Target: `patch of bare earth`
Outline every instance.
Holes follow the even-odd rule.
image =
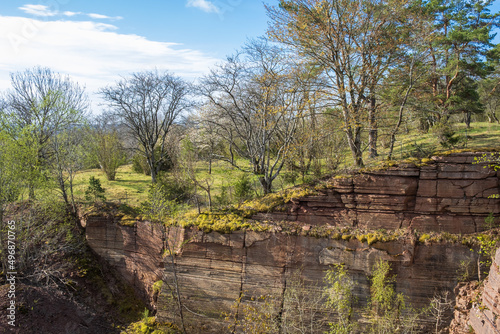
[[[116,333],[120,332],[113,328],[111,323],[101,314],[98,314],[88,307],[80,303],[63,291],[53,286],[36,287],[23,284],[16,285],[16,293],[15,328],[8,323],[9,308],[11,299],[7,297],[10,285],[6,284],[0,287],[0,333],[41,334],[61,333],[84,334]]]

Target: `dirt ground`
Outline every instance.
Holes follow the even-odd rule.
[[[18,248],[16,266],[24,260],[24,266],[15,281],[15,327],[10,325],[8,316],[12,298],[9,299],[10,285],[0,263],[0,333],[39,334],[108,334],[118,333],[129,324],[138,320],[146,305],[135,294],[133,289],[115,272],[92,252],[81,235],[79,230],[71,224],[53,219],[54,213],[49,217],[44,216],[45,211],[36,208],[32,210],[37,216],[33,219],[30,231],[38,228],[42,234],[28,234],[28,230],[19,225],[16,230],[18,234],[17,244],[23,247],[22,251]],[[20,222],[27,220],[31,213],[29,203],[10,207],[5,218]]]
[[[104,316],[79,303],[73,298],[68,297],[65,293],[58,289],[53,287],[38,287],[21,284],[16,285],[16,301],[15,328],[8,324],[8,308],[10,304],[10,300],[7,294],[9,290],[9,285],[0,286],[0,333],[39,334],[50,334],[54,333],[81,334],[119,333]]]

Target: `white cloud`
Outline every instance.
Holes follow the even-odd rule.
[[[141,36],[117,33],[117,27],[113,25],[88,21],[43,21],[29,18],[0,16],[0,38],[0,92],[10,87],[10,72],[21,71],[38,65],[48,67],[57,72],[70,75],[72,79],[86,86],[91,98],[96,100],[96,93],[99,88],[113,83],[121,77],[134,72],[154,69],[167,70],[186,79],[191,80],[199,77],[218,61],[196,50],[182,48],[180,44],[153,41]],[[95,110],[98,102],[94,102]]]
[[[93,13],[88,13],[90,14],[84,14],[91,18],[96,19],[104,19],[119,20],[123,18],[119,16],[113,17],[112,17],[105,15]]]
[[[80,12],[76,12],[66,11],[62,13],[65,16],[71,17],[76,15],[83,14]]]
[[[87,13],[67,11],[61,12],[57,10],[51,10],[47,5],[42,5],[27,4],[18,8],[28,14],[35,16],[44,17],[63,16],[72,17],[76,15],[85,15],[93,19],[98,19],[119,20],[123,18],[119,16],[114,17],[110,16],[96,13]]]
[[[211,1],[205,0],[188,0],[186,6],[189,7],[194,7],[202,10],[209,13],[219,13],[219,8],[212,3]]]
[[[36,16],[48,17],[57,15],[59,13],[56,11],[50,10],[49,6],[41,5],[27,4],[18,8],[28,14]]]

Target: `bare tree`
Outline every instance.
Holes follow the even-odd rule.
[[[195,194],[198,187],[205,191],[207,195],[208,203],[208,211],[212,211],[212,187],[214,182],[214,178],[210,173],[204,177],[197,175],[196,170],[197,170],[196,165],[200,160],[199,155],[199,151],[192,141],[188,137],[183,140],[182,145],[181,164],[185,172],[195,187]],[[196,199],[199,213],[200,212],[200,208],[198,200]]]
[[[242,170],[248,171],[258,176],[264,193],[272,192],[272,183],[279,174],[289,153],[290,145],[294,137],[298,120],[303,111],[306,97],[297,76],[297,69],[290,65],[284,50],[263,40],[251,41],[242,52],[229,58],[201,80],[199,91],[202,96],[206,97],[213,108],[206,108],[214,111],[204,120],[217,126],[229,146],[228,154],[219,158]],[[251,169],[247,168],[234,158],[236,154],[250,164]]]
[[[196,148],[198,157],[208,163],[208,174],[212,175],[212,165],[215,159],[216,161],[224,149],[225,142],[219,128],[212,122],[205,121],[214,114],[213,110],[207,110],[211,106],[207,104],[198,109],[196,114],[189,118],[188,121],[189,125],[186,127],[189,129],[188,138]]]
[[[414,52],[402,56],[400,62],[399,66],[392,70],[390,79],[386,81],[387,100],[389,100],[389,107],[393,106],[397,111],[397,119],[396,123],[390,132],[390,137],[388,159],[392,159],[396,137],[403,122],[405,111],[408,107],[411,98],[411,94],[415,87],[428,71],[428,68],[424,62],[425,52],[420,52],[416,47]],[[424,40],[425,36],[417,36]]]
[[[167,72],[163,73],[156,71],[133,73],[130,77],[122,79],[113,86],[109,86],[99,90],[109,106],[113,109],[130,134],[139,144],[135,149],[146,158],[151,171],[152,182],[156,184],[158,172],[168,157],[168,143],[167,139],[169,132],[181,113],[191,105],[188,99],[189,91],[189,86],[181,79]]]
[[[444,291],[439,294],[435,294],[430,303],[429,311],[435,321],[435,326],[434,333],[438,334],[442,332],[443,323],[445,323],[446,318],[450,318],[454,304],[454,300],[450,298],[450,294],[449,291]]]

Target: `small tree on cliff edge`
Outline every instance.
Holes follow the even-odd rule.
[[[85,192],[85,197],[87,201],[93,201],[94,203],[98,201],[99,200],[105,201],[106,199],[105,194],[104,196],[105,190],[101,185],[100,179],[98,179],[93,176],[92,175],[89,179],[89,184]]]

